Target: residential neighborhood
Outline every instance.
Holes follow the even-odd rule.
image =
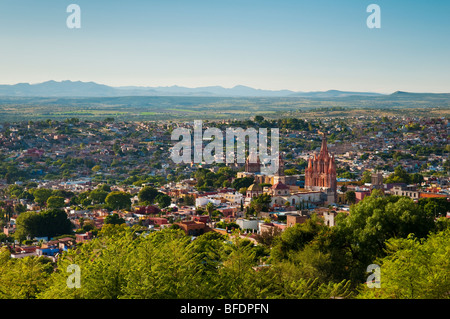
[[[247,128],[251,125],[280,126],[280,144],[282,167],[275,175],[261,175],[255,165],[190,163],[179,165],[170,160],[170,151],[173,146],[170,133],[176,127],[192,128],[192,122],[117,122],[112,119],[101,121],[81,121],[76,118],[59,121],[50,120],[33,122],[4,124],[0,131],[0,154],[2,161],[0,173],[2,244],[10,250],[12,259],[30,256],[47,256],[56,260],[62,252],[95,238],[105,224],[122,222],[129,227],[137,225],[145,232],[153,232],[166,228],[178,228],[193,237],[212,231],[231,236],[235,231],[258,244],[257,237],[266,232],[273,233],[273,228],[283,232],[286,228],[303,223],[314,215],[322,219],[326,225],[332,227],[338,214],[349,214],[350,206],[361,201],[376,189],[388,195],[405,196],[417,202],[422,199],[439,198],[450,201],[449,169],[449,142],[450,122],[444,118],[433,119],[394,117],[386,118],[357,117],[344,119],[296,120],[221,121],[209,121],[205,128],[231,126]],[[44,233],[34,237],[26,232],[15,233],[20,225],[20,215],[26,212],[40,213],[51,208],[63,211],[70,221],[72,230],[52,237]],[[304,184],[308,160],[321,152],[335,161],[334,186]],[[110,194],[126,194],[123,206],[107,201]],[[436,216],[450,217],[450,212],[439,211]],[[154,196],[143,196],[149,189],[154,191]],[[319,129],[326,133],[320,136]]]

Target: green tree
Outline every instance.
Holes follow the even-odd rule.
[[[237,236],[233,236],[233,245],[227,245],[225,248],[224,253],[227,257],[223,257],[224,261],[223,266],[219,268],[218,272],[222,280],[222,292],[226,297],[224,298],[236,299],[247,298],[257,298],[259,290],[257,287],[258,282],[253,275],[252,271],[252,267],[256,265],[256,254],[252,244],[248,244],[248,241],[242,239]]]
[[[276,238],[281,235],[282,232],[280,228],[276,227],[272,227],[267,230],[263,232],[258,234],[255,236],[255,240],[260,244],[265,246],[269,248],[271,248],[276,241]]]
[[[284,171],[285,175],[296,175],[301,173],[295,168],[290,168],[292,169],[287,169]]]
[[[124,224],[125,222],[125,221],[122,217],[121,219],[117,213],[114,213],[114,214],[106,216],[105,220],[104,221],[105,224],[110,224],[117,225]]]
[[[198,299],[203,298],[318,298],[349,297],[349,281],[323,282],[325,277],[323,274],[329,265],[329,256],[318,251],[316,246],[308,244],[299,249],[289,250],[289,258],[280,261],[272,260],[270,267],[258,266],[261,258],[267,258],[267,253],[261,253],[264,249],[248,240],[240,238],[235,232],[231,241],[225,241],[226,237],[214,232],[210,232],[200,236],[194,241],[180,229],[166,229],[141,236],[138,226],[128,227],[121,225],[105,224],[97,237],[74,250],[65,251],[58,260],[57,271],[52,272],[49,281],[48,288],[38,294],[39,298],[170,298]],[[81,269],[81,289],[67,289],[67,274],[64,270],[71,264],[77,264]]]
[[[156,196],[155,200],[159,207],[161,208],[165,208],[169,206],[171,204],[172,198],[168,195],[161,193],[160,193]]]
[[[355,179],[355,174],[351,172],[347,171],[344,172],[338,175],[340,176],[337,177],[342,178],[351,179]]]
[[[245,196],[247,191],[247,188],[245,187],[241,188],[238,190],[239,193]]]
[[[216,225],[217,228],[226,229],[230,230],[231,231],[232,229],[236,229],[236,230],[240,229],[240,226],[237,224],[233,222],[227,222],[221,221],[223,222],[218,222]]]
[[[213,203],[212,202],[208,202],[205,208],[206,208],[207,213],[208,213],[210,221],[212,218],[212,212],[214,211],[215,207]]]
[[[14,206],[14,211],[18,214],[22,213],[27,211],[27,209],[25,205],[19,203]]]
[[[372,182],[371,178],[372,172],[368,170],[365,170],[363,173],[361,181],[364,183],[370,183]]]
[[[14,236],[17,240],[22,241],[28,236],[31,238],[38,236],[40,233],[40,223],[41,217],[38,213],[34,212],[24,212],[17,217],[16,222],[16,230]]]
[[[11,185],[9,185],[6,190],[6,194],[10,196],[12,198],[20,198],[20,196],[24,191],[23,187],[13,184]]]
[[[159,193],[155,188],[149,186],[145,186],[140,190],[138,194],[138,198],[140,202],[147,202],[151,204],[152,204]]]
[[[450,253],[450,228],[444,231],[429,235],[428,238],[421,240],[411,235],[406,238],[392,238],[387,241],[386,245],[387,255],[377,261],[382,270],[381,285],[380,289],[369,289],[365,285],[361,285],[359,298],[373,298],[380,299],[384,298],[395,299],[449,299],[450,283],[450,279],[448,267],[448,257]]]
[[[254,117],[254,121],[259,124],[260,124],[264,121],[264,117],[259,115],[257,115]]]
[[[310,219],[306,220],[306,222],[301,224],[295,224],[294,226],[286,228],[282,233],[281,236],[276,237],[272,250],[272,255],[276,260],[280,260],[288,258],[289,253],[293,251],[297,251],[302,250],[304,246],[310,242],[321,232],[325,231],[326,227],[320,219],[314,214]]]
[[[271,197],[269,194],[265,193],[263,194],[262,194],[253,198],[250,204],[251,207],[255,209],[256,213],[258,214],[262,211],[268,211],[270,207],[271,201]]]
[[[411,178],[410,176],[402,166],[398,166],[394,169],[394,173],[389,176],[386,180],[385,183],[404,183],[408,184],[411,182]]]
[[[50,259],[46,258],[29,257],[19,258],[9,258],[9,252],[0,248],[0,299],[34,299],[48,287],[48,282],[50,275],[53,271],[53,267]]]
[[[105,202],[106,198],[107,197],[109,193],[103,189],[97,188],[98,189],[92,190],[89,194],[89,198],[95,203],[101,204]]]
[[[108,192],[111,192],[111,189],[109,185],[107,184],[101,184],[97,186],[97,189],[100,190],[110,193]]]
[[[236,178],[231,184],[234,189],[238,190],[242,188],[247,188],[254,183],[254,178],[252,177],[244,177],[242,178]]]
[[[49,197],[53,194],[52,190],[43,188],[39,188],[39,189],[34,190],[33,194],[35,201],[36,202],[41,205],[45,205],[43,204],[46,203]]]
[[[105,199],[105,203],[107,207],[113,210],[128,209],[129,209],[131,205],[130,194],[125,192],[116,191],[114,192],[109,193]]]
[[[56,196],[50,196],[47,200],[47,207],[50,208],[60,208],[64,206],[64,201],[66,200],[62,197]]]
[[[445,198],[421,198],[418,202],[419,205],[424,211],[428,216],[432,216],[436,218],[441,217],[445,217],[446,213],[450,211],[450,202]]]
[[[333,229],[334,234],[333,245],[339,246],[342,251],[348,251],[351,255],[352,265],[347,265],[350,270],[349,278],[355,281],[361,280],[368,264],[372,264],[376,258],[384,255],[385,241],[394,237],[401,238],[405,238],[411,233],[415,234],[418,238],[422,238],[435,229],[435,225],[432,217],[428,216],[423,210],[410,199],[405,197],[384,197],[380,191],[374,190],[370,196],[365,197],[362,201],[351,207],[349,216],[339,215],[336,219],[336,225]]]
[[[184,197],[184,201],[185,205],[190,206],[194,206],[195,204],[195,199],[193,195],[187,195],[185,196]]]
[[[136,243],[135,229],[119,225],[115,225],[107,224],[103,226],[100,236],[84,244],[77,249],[66,251],[58,260],[58,267],[61,271],[53,272],[50,281],[50,285],[48,289],[39,294],[39,298],[48,298],[52,299],[67,298],[79,298],[96,299],[100,297],[107,299],[116,299],[123,295],[123,290],[126,285],[126,275],[132,268],[132,263],[137,261],[129,259],[135,251],[133,247]],[[77,289],[67,289],[67,275],[66,269],[70,264],[75,264],[79,266],[81,270],[81,287]]]
[[[58,209],[50,209],[40,213],[32,212],[26,212],[19,215],[16,221],[16,231],[14,236],[17,240],[22,241],[28,237],[33,238],[46,236],[50,238],[59,235],[72,233],[73,225],[67,217],[65,212]]]
[[[411,178],[410,179],[412,183],[419,184],[423,182],[424,182],[424,178],[422,174],[418,173],[417,173],[410,175]]]
[[[356,195],[355,191],[347,191],[345,194],[345,198],[348,203],[353,204],[356,202]]]

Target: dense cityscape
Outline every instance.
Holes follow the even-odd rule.
[[[259,162],[247,160],[245,164],[176,164],[169,158],[174,142],[170,134],[176,127],[192,128],[193,122],[125,122],[107,118],[102,121],[71,119],[3,123],[0,128],[1,165],[0,169],[1,205],[1,264],[0,297],[7,298],[103,297],[174,298],[258,298],[280,296],[286,298],[419,297],[443,298],[448,291],[449,280],[440,280],[439,289],[428,289],[435,281],[423,282],[425,277],[412,289],[403,287],[395,275],[382,277],[391,279],[385,289],[363,289],[368,264],[381,263],[383,269],[402,267],[391,262],[395,254],[405,253],[401,248],[410,245],[434,245],[442,239],[443,255],[429,261],[436,272],[448,246],[449,194],[449,118],[366,117],[305,119],[292,118],[272,119],[256,116],[248,120],[206,121],[203,128],[214,127],[275,127],[280,129],[280,167],[274,175],[262,175]],[[107,282],[84,284],[81,289],[67,289],[64,270],[76,254],[80,265],[99,246],[107,247],[89,264],[81,266],[83,282],[89,281],[90,271],[100,271]],[[133,272],[125,266],[151,247],[155,262],[152,267]],[[176,282],[171,282],[174,269],[163,267],[167,264],[191,263],[197,269],[188,275],[186,267]],[[187,289],[189,280],[220,284],[218,289],[205,287],[198,292]],[[167,279],[140,290],[132,284],[154,276]],[[106,266],[111,263],[121,264],[114,277]],[[285,278],[274,285],[271,275]],[[296,282],[295,291],[287,287]],[[444,278],[448,269],[442,269]]]

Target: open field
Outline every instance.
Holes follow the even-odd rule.
[[[287,97],[273,98],[187,97],[156,96],[148,97],[141,96],[127,97],[82,98],[4,97],[0,98],[0,122],[10,122],[26,120],[62,119],[74,117],[95,120],[113,117],[118,120],[172,120],[213,119],[237,119],[248,118],[259,115],[271,118],[284,117],[298,117],[302,118],[319,117],[344,117],[378,115],[383,116],[438,117],[450,115],[450,95],[405,94],[371,97],[354,96],[343,98],[319,98]]]

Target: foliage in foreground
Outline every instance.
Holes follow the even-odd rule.
[[[104,225],[97,238],[61,255],[55,266],[47,258],[27,257],[20,259],[11,259],[4,247],[0,254],[0,298],[184,298],[189,299],[212,298],[285,298],[450,298],[450,272],[448,265],[450,254],[450,229],[448,220],[442,219],[435,222],[429,212],[409,199],[398,197],[385,197],[375,192],[360,203],[353,205],[349,216],[340,215],[336,221],[338,225],[330,228],[315,216],[303,223],[287,229],[281,233],[260,237],[258,246],[236,235],[231,240],[215,232],[206,233],[193,240],[179,229],[170,229],[149,233],[136,226],[131,228],[113,223]],[[381,288],[369,289],[364,283],[369,275],[366,271],[367,266],[374,263],[381,266]],[[66,283],[71,273],[67,273],[68,265],[77,264],[81,271],[81,288],[69,288]]]
[[[114,225],[108,225],[108,236],[102,236],[82,246],[76,251],[69,252],[58,261],[58,270],[52,275],[47,289],[43,289],[37,298],[186,298],[190,299],[209,298],[317,298],[344,297],[350,295],[350,284],[344,281],[339,283],[323,283],[316,279],[303,277],[302,272],[287,263],[280,263],[272,267],[254,267],[258,265],[257,252],[252,244],[247,240],[234,237],[233,242],[225,241],[223,237],[215,233],[208,233],[193,241],[180,230],[167,230],[151,233],[146,236],[136,234],[135,229]],[[70,264],[78,264],[81,270],[81,288],[68,289],[66,282],[69,274],[65,271]]]
[[[380,278],[381,284],[380,289],[368,289],[365,285],[361,286],[361,294],[357,297],[362,298],[416,299],[431,299],[450,298],[450,271],[449,267],[450,253],[450,229],[430,235],[426,240],[416,238],[412,235],[405,239],[390,239],[387,243],[388,255],[377,261],[381,267],[381,274]]]

